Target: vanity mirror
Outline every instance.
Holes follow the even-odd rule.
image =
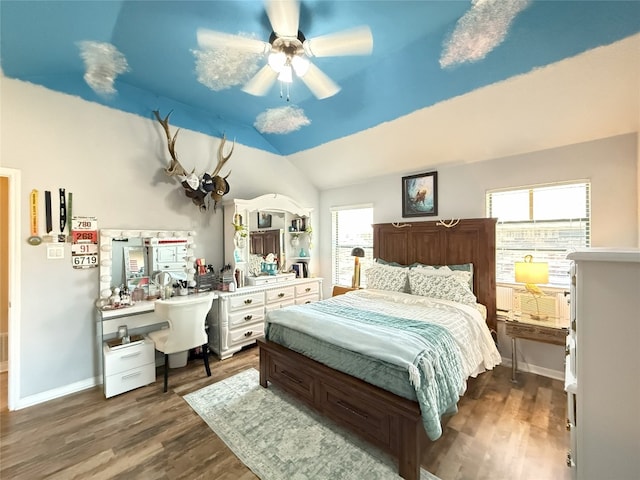
[[[280,194],[267,194],[250,200],[236,199],[224,205],[225,231],[225,258],[241,276],[248,278],[264,275],[270,270],[271,275],[291,272],[293,264],[302,262],[307,263],[310,258],[310,227],[312,209],[301,206],[291,198]],[[275,269],[265,268],[265,258],[270,254],[277,260]]]
[[[99,248],[100,252],[99,295],[97,304],[100,308],[108,303],[114,288],[127,285],[132,292],[139,286],[152,283],[153,275],[161,271],[169,270],[176,279],[186,279],[190,286],[195,286],[194,276],[195,272],[194,263],[195,231],[132,230],[100,229]]]

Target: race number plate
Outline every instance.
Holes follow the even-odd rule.
[[[72,264],[73,268],[92,268],[98,266],[98,240],[97,219],[94,217],[73,217],[71,225],[72,243]]]
[[[71,245],[72,259],[73,268],[85,268],[96,267],[98,264],[98,245],[91,243],[75,243]]]

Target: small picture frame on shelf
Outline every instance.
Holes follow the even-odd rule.
[[[262,212],[258,212],[258,228],[261,229],[267,228],[271,228],[272,222],[272,215],[268,213]]]
[[[303,268],[301,263],[295,263],[291,265],[291,270],[296,273],[296,278],[303,278]]]

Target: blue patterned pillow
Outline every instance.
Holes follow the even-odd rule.
[[[468,286],[468,272],[452,271],[447,272],[440,269],[417,268],[410,270],[408,277],[409,281],[410,293],[417,295],[433,298],[447,300],[468,305],[474,305],[478,302],[475,296]]]
[[[366,270],[365,274],[366,276],[367,288],[391,291],[403,292],[407,292],[407,275],[409,271],[407,268],[396,267],[387,265],[377,264],[376,265]]]

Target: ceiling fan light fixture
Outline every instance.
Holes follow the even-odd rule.
[[[287,59],[285,53],[281,51],[277,52],[273,52],[269,54],[268,59],[268,63],[271,68],[276,72],[280,73],[284,67]]]
[[[302,78],[308,71],[310,63],[308,59],[301,55],[296,55],[291,59],[291,64],[297,76]]]
[[[288,83],[292,83],[293,79],[292,74],[292,67],[287,64],[283,66],[283,67],[279,74],[278,78],[281,82]]]

